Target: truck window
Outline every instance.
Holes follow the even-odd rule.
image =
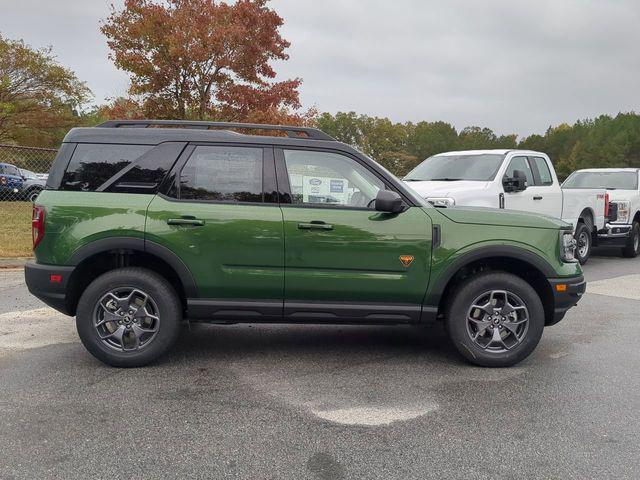
[[[541,157],[529,157],[529,161],[532,162],[538,173],[539,181],[538,185],[544,186],[548,186],[553,184],[553,179],[549,168],[547,163],[545,159]]]
[[[527,183],[528,186],[532,186],[535,184],[533,174],[528,161],[527,157],[515,157],[511,159],[511,160],[505,174],[506,177],[514,177],[514,171],[517,170],[521,171],[525,174]]]

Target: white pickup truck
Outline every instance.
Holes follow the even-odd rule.
[[[573,225],[577,243],[576,256],[582,265],[589,257],[598,231],[604,228],[608,206],[607,191],[603,188],[562,190],[554,168],[547,154],[525,150],[478,150],[440,153],[425,160],[404,177],[404,181],[421,196],[438,207],[452,207],[456,205],[493,207],[540,213],[559,218]]]
[[[636,168],[602,168],[598,169],[585,169],[574,172],[566,179],[562,186],[565,191],[598,188],[605,188],[610,199],[608,219],[604,229],[599,230],[596,239],[597,245],[618,246],[622,248],[622,254],[626,257],[637,257],[640,253],[640,171]]]

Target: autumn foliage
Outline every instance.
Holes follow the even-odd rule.
[[[299,87],[302,81],[298,78],[275,82],[276,73],[271,65],[272,61],[285,60],[289,57],[285,52],[290,45],[278,32],[284,20],[267,6],[267,0],[240,0],[232,4],[208,0],[169,0],[162,2],[150,0],[125,0],[124,10],[114,10],[100,28],[108,40],[112,58],[117,67],[131,73],[130,99],[118,99],[103,111],[106,115],[136,117],[140,116],[175,119],[204,119],[293,123],[305,123],[311,113],[300,114]]]

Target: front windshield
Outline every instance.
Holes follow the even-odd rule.
[[[504,158],[503,154],[462,154],[458,155],[436,155],[429,158],[424,161],[410,172],[404,178],[405,181],[456,181],[460,180],[479,181],[488,181],[493,180]]]
[[[628,171],[611,172],[607,171],[600,171],[598,172],[576,172],[569,176],[562,186],[562,188],[569,189],[576,189],[603,188],[611,190],[619,189],[626,190],[636,190],[638,187],[638,172]]]

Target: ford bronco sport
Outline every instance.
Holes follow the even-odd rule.
[[[78,333],[85,347],[100,360],[116,367],[144,366],[169,350],[177,337],[182,320],[216,323],[260,322],[382,324],[420,324],[444,320],[452,343],[467,360],[482,366],[510,366],[526,358],[539,343],[544,326],[558,322],[586,290],[582,272],[573,255],[575,245],[570,224],[547,216],[483,208],[434,208],[386,170],[356,150],[313,128],[223,123],[219,122],[142,121],[110,121],[96,127],[72,129],[65,137],[43,191],[33,208],[34,263],[27,264],[25,274],[30,291],[53,308],[76,318]],[[239,134],[237,130],[253,133],[277,133],[273,136]]]

